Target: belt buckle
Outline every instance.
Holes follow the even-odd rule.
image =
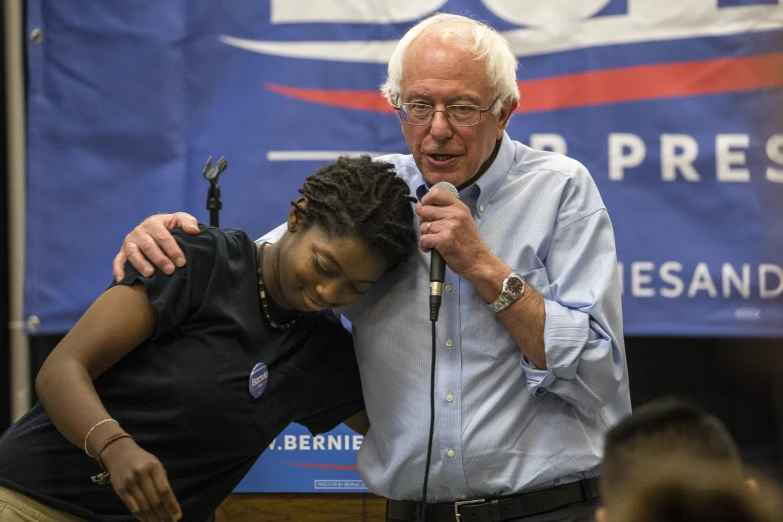
[[[458,501],[454,502],[455,518],[455,522],[461,522],[461,515],[459,511],[460,506],[470,504],[474,504],[481,503],[485,502],[485,499],[474,499],[476,500]]]

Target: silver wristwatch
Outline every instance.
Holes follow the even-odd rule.
[[[526,282],[515,270],[504,279],[501,292],[495,301],[488,306],[495,312],[500,312],[518,299],[524,295]]]

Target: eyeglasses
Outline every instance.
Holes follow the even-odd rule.
[[[480,122],[481,114],[490,110],[499,98],[499,94],[487,108],[483,109],[475,105],[451,105],[447,106],[443,109],[435,109],[431,104],[417,103],[404,103],[393,108],[397,111],[402,122],[414,126],[425,126],[430,124],[434,117],[435,113],[442,112],[452,126],[459,127],[464,127],[477,125]]]

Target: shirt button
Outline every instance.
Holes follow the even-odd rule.
[[[453,403],[454,398],[452,394],[448,394],[446,397],[447,402],[451,403],[452,401]]]
[[[450,458],[454,458],[455,456],[455,451],[453,449],[449,449],[447,453],[448,457]]]
[[[43,38],[43,33],[41,29],[37,28],[36,28],[31,31],[30,36],[31,41],[36,45],[41,43]]]
[[[447,339],[445,343],[447,347],[451,348],[453,345],[453,341],[451,339]]]
[[[464,501],[468,499],[468,496],[466,494],[462,494],[461,496],[461,500]]]
[[[482,204],[479,208],[480,211],[483,212],[485,207]]]
[[[452,286],[450,284],[446,284],[444,287],[447,293],[452,291]]]

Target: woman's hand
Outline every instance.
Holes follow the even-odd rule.
[[[122,438],[110,444],[101,454],[101,461],[110,475],[112,488],[136,518],[143,522],[166,522],[179,520],[182,516],[182,511],[168,480],[166,471],[158,458],[141,448],[131,438]]]

